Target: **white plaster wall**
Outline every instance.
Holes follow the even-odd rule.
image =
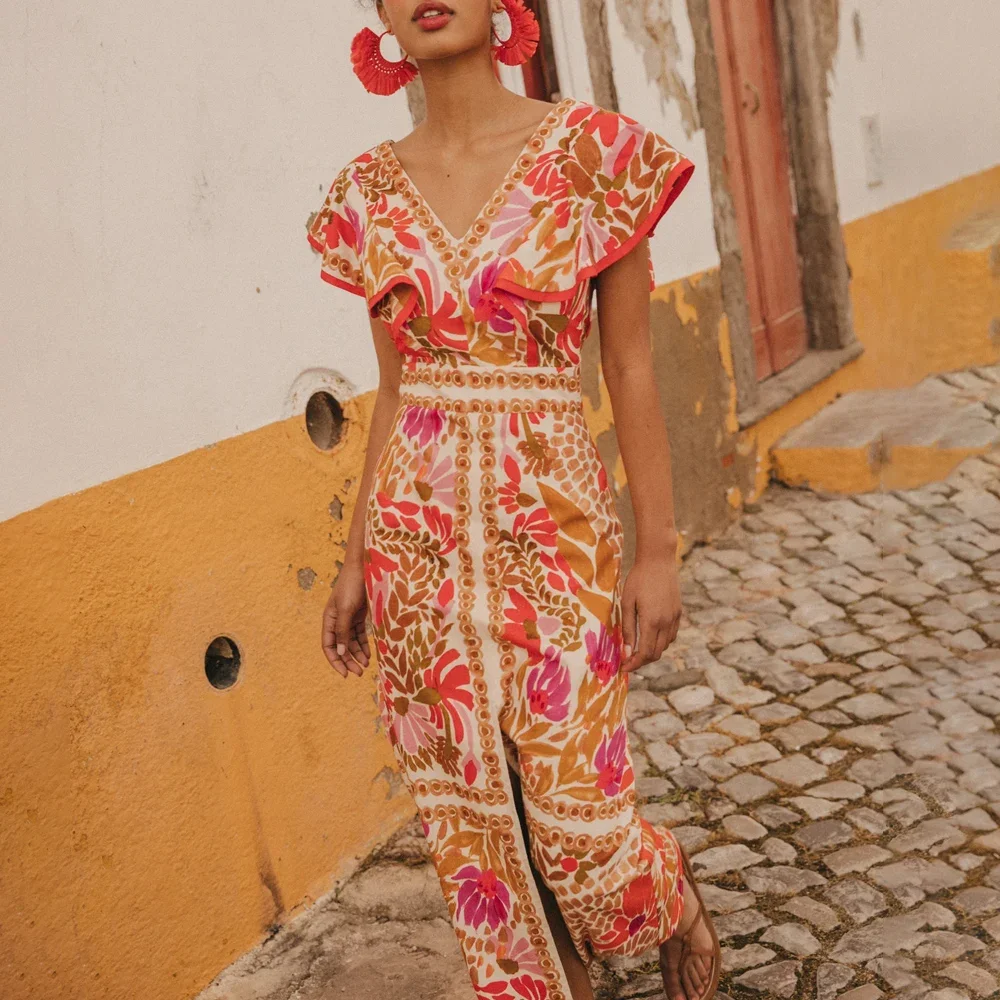
[[[578,0],[570,2],[557,2],[547,4],[555,54],[557,71],[562,97],[569,96],[581,101],[594,102],[594,94],[586,51],[586,44],[581,13]]]
[[[348,159],[385,137],[401,137],[411,127],[404,97],[378,98],[366,94],[351,73],[348,49],[353,33],[375,17],[351,3],[256,4],[97,0],[11,0],[0,6],[0,126],[7,155],[0,157],[0,278],[4,301],[0,359],[0,520],[55,498],[279,419],[296,376],[306,368],[332,367],[361,390],[375,385],[376,367],[363,301],[320,280],[318,259],[305,240],[306,219],[321,203],[336,171]]]
[[[650,245],[657,283],[666,283],[719,265],[720,260],[715,239],[705,134],[702,128],[688,137],[677,103],[664,100],[658,86],[647,78],[642,52],[627,35],[617,12],[615,0],[609,0],[607,9],[613,68],[621,111],[657,131],[696,165],[689,183],[658,226]],[[677,32],[682,61],[678,68],[692,98],[696,102],[694,62],[695,46],[684,0],[659,0],[656,5],[667,10]]]
[[[998,25],[996,4],[980,0],[855,0],[840,4],[840,42],[831,78],[830,125],[842,221],[855,219],[1000,163],[1000,59],[997,55]],[[860,117],[875,114],[879,119],[883,152],[883,184],[873,188],[867,183]],[[856,46],[853,19],[855,11],[860,15],[863,49]]]

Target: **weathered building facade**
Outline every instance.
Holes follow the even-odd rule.
[[[0,552],[2,570],[0,970],[8,997],[74,998],[186,998],[300,906],[327,891],[411,812],[378,724],[372,681],[342,683],[320,655],[319,622],[349,524],[377,371],[364,310],[320,281],[303,230],[339,165],[378,140],[404,135],[420,112],[420,90],[384,100],[365,94],[351,75],[346,44],[370,16],[354,5],[246,7],[224,1],[198,9],[94,2],[71,13],[16,1],[6,13],[3,124],[20,156],[6,158],[0,208],[5,240]],[[932,0],[547,0],[541,56],[509,85],[547,97],[568,95],[618,109],[655,127],[698,165],[694,177],[653,240],[652,347],[673,447],[679,522],[688,546],[717,532],[768,482],[778,441],[846,392],[912,386],[927,374],[994,362],[1000,357],[1000,77],[990,8],[977,0],[955,0],[946,17]],[[588,416],[628,518],[628,488],[593,338],[585,365]]]

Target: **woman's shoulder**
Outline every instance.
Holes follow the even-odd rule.
[[[350,183],[357,184],[362,176],[378,158],[380,152],[387,140],[382,140],[358,153],[342,164],[335,174],[335,182]]]
[[[650,160],[658,153],[678,153],[670,141],[654,127],[624,112],[609,109],[589,101],[571,99],[570,107],[564,122],[568,142],[563,142],[566,149],[592,162],[595,149],[601,152],[601,165],[612,168],[616,174],[634,153],[645,153]],[[616,157],[609,163],[603,154],[610,150],[614,151]]]
[[[570,294],[582,279],[593,277],[629,252],[643,238],[652,236],[658,223],[688,181],[694,165],[654,128],[623,112],[607,109],[591,102],[573,99],[529,173],[531,198],[520,199],[513,209],[531,218],[502,275],[503,286],[509,290],[520,289],[521,294],[551,297]],[[544,227],[538,236],[528,239],[535,226]],[[650,257],[650,284],[654,281]]]
[[[356,154],[336,168],[328,190],[328,200],[334,207],[343,206],[351,207],[363,217],[367,210],[367,206],[384,186],[380,181],[380,173],[384,162],[383,151],[386,141],[380,141]]]

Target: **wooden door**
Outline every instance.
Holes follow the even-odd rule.
[[[710,0],[713,36],[721,84],[726,134],[726,169],[734,199],[746,278],[758,380],[780,371],[806,354],[808,340],[806,319],[803,306],[788,151],[785,136],[772,0]]]

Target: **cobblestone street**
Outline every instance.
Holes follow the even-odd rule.
[[[835,499],[773,485],[722,539],[691,552],[683,567],[685,623],[667,657],[637,674],[630,696],[634,755],[645,817],[672,827],[691,853],[725,948],[724,990],[733,998],[972,1000],[995,992],[1000,974],[1000,735],[995,726],[1000,704],[1000,456],[965,461],[946,482],[915,490]],[[422,856],[422,838],[411,828],[333,898],[297,920],[202,995],[206,998],[472,1000],[434,876]],[[662,997],[654,963],[629,962],[601,970],[600,997]]]

